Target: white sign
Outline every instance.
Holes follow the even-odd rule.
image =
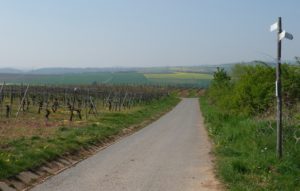
[[[293,35],[285,31],[284,31],[280,33],[279,36],[279,40],[281,40],[285,38],[291,40],[293,39]]]
[[[278,22],[277,22],[273,24],[272,24],[270,28],[270,30],[271,32],[278,29]]]

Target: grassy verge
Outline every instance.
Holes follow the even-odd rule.
[[[220,111],[216,107],[209,105],[205,97],[200,98],[201,109],[210,135],[213,139],[215,143],[215,147],[214,151],[217,158],[217,169],[218,175],[224,183],[228,186],[229,190],[300,190],[300,142],[297,145],[292,133],[299,127],[291,126],[284,127],[285,136],[284,143],[284,156],[282,160],[278,160],[275,153],[276,145],[276,132],[274,123],[270,125],[268,121],[254,119],[244,116],[233,115]]]
[[[110,139],[112,136],[120,134],[124,128],[126,128],[132,125],[138,124],[150,118],[167,111],[178,103],[179,99],[173,96],[161,99],[148,104],[130,112],[105,113],[99,118],[99,122],[96,122],[91,125],[84,127],[70,128],[72,127],[62,127],[57,130],[54,135],[48,138],[38,137],[40,136],[34,136],[30,138],[23,138],[11,141],[5,145],[0,146],[0,179],[8,178],[13,176],[24,170],[32,169],[39,166],[48,161],[50,161],[68,152],[73,152],[80,149],[82,147],[87,147],[92,144],[98,143],[104,140]]]

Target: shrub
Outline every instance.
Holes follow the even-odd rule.
[[[219,69],[214,73],[214,77],[208,91],[208,96],[210,101],[220,108],[229,112],[246,114],[247,115],[252,115],[264,113],[268,111],[272,108],[274,108],[275,98],[275,75],[276,71],[274,67],[268,65],[260,62],[260,64],[254,65],[246,65],[238,64],[233,67],[230,77],[224,69]],[[300,99],[300,66],[296,65],[282,64],[282,84],[283,98],[285,106],[292,107]]]

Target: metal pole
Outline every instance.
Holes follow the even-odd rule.
[[[281,41],[279,38],[279,36],[282,31],[282,26],[281,17],[279,17],[278,20],[278,37],[277,41],[278,45],[277,50],[277,58],[278,60],[276,70],[276,87],[277,105],[277,145],[276,150],[277,148],[277,154],[278,158],[282,158],[283,151],[283,144],[282,125],[282,104],[281,85]]]

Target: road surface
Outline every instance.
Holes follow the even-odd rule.
[[[187,191],[210,190],[220,190],[220,183],[215,179],[213,169],[212,159],[209,153],[211,146],[204,128],[199,106],[198,99],[194,98],[184,99],[171,111],[156,121],[139,131],[129,136],[99,152],[95,155],[79,163],[75,166],[51,178],[31,190],[37,191],[98,191]]]

